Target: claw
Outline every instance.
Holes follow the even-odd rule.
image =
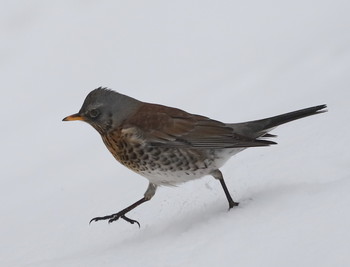
[[[129,218],[123,214],[117,214],[119,213],[115,214],[114,214],[101,217],[96,217],[90,220],[89,224],[91,224],[91,222],[96,222],[102,220],[108,220],[108,223],[111,223],[121,218],[130,223],[131,224],[132,224],[136,223],[139,227],[140,229],[140,223],[137,221]]]
[[[131,224],[135,224],[136,223],[139,227],[140,229],[140,223],[137,221],[130,218],[125,215],[127,213],[136,207],[145,202],[151,199],[149,198],[144,197],[142,198],[133,204],[122,210],[117,213],[110,215],[100,217],[96,217],[90,220],[89,224],[94,221],[94,222],[102,220],[108,220],[108,223],[111,223],[121,218]],[[155,190],[155,188],[153,184],[150,188],[153,190]],[[154,192],[152,190],[153,194],[152,197],[154,194]]]
[[[227,210],[229,210],[234,207],[239,206],[239,202],[235,202],[233,201],[229,203],[229,209]]]
[[[117,220],[122,216],[118,214],[115,214],[112,216],[111,217],[108,221],[109,224]]]
[[[121,218],[130,223],[131,224],[132,224],[136,223],[139,227],[140,229],[140,223],[136,220],[131,219],[127,217],[124,215],[122,215]]]
[[[113,217],[113,215],[107,215],[109,216],[98,217],[92,218],[89,223],[90,225],[92,221],[93,223],[93,221],[96,222],[101,220],[105,220],[109,219]]]

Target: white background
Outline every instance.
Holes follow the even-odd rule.
[[[2,1],[0,12],[1,142],[0,195],[0,266],[267,266],[350,266],[350,157],[349,153],[350,91],[350,1],[333,0],[257,1],[76,1]],[[328,104],[329,112],[282,126],[272,132],[278,135],[278,146],[249,149],[231,159],[222,170],[231,193],[242,205],[227,212],[228,205],[220,184],[210,176],[174,188],[160,188],[153,199],[130,213],[130,217],[140,221],[142,229],[121,220],[109,225],[105,222],[87,224],[91,218],[116,212],[142,197],[148,181],[117,163],[104,146],[97,132],[88,125],[80,122],[62,123],[62,118],[78,111],[87,93],[98,86],[106,86],[144,101],[174,106],[226,122],[237,122],[262,118],[318,104]]]

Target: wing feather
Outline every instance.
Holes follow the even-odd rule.
[[[134,128],[143,140],[147,140],[152,146],[173,147],[185,147],[222,149],[223,148],[239,148],[248,147],[267,146],[276,143],[266,140],[253,139],[235,133],[231,127],[221,122],[213,120],[203,116],[190,114],[179,109],[153,104],[145,104],[129,119],[127,124],[123,125],[123,128]]]

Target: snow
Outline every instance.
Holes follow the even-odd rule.
[[[0,204],[2,218],[0,224],[0,266],[288,266],[350,266],[350,224],[350,155],[347,144],[349,135],[350,63],[349,2],[340,0],[252,1],[41,1],[18,1],[4,1],[0,13],[0,63],[2,104]],[[89,125],[77,122],[63,123],[62,118],[78,111],[87,93],[98,86],[106,86],[141,100],[174,106],[226,122],[237,122],[262,118],[318,104],[328,104],[329,112],[284,125],[274,130],[279,146],[249,149],[230,159],[222,169],[228,187],[240,206],[230,211],[220,184],[210,176],[175,187],[159,189],[153,199],[131,212],[129,216],[141,222],[141,228],[119,220],[109,225],[104,222],[88,224],[90,218],[116,212],[142,197],[147,185],[146,180],[117,163],[104,146],[98,134]]]

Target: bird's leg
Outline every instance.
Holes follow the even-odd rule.
[[[149,185],[144,195],[144,197],[139,200],[126,208],[114,214],[109,215],[100,217],[96,217],[90,220],[90,224],[93,221],[108,220],[108,223],[112,223],[112,222],[117,220],[120,218],[132,224],[136,223],[140,228],[140,224],[138,221],[128,218],[125,214],[132,210],[143,203],[150,200],[154,195],[156,191],[157,186],[151,183],[149,183]]]
[[[220,170],[216,169],[218,170],[213,171],[211,174],[214,178],[219,180],[225,193],[227,199],[229,203],[229,209],[234,208],[232,207],[237,206],[240,204],[237,202],[233,201],[233,200],[230,194],[226,185],[222,174]]]

